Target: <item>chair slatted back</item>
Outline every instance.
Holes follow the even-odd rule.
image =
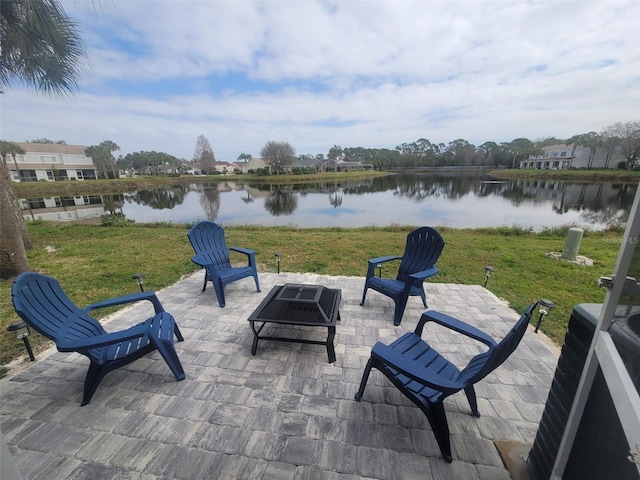
[[[79,340],[93,337],[106,333],[101,324],[86,314],[73,303],[63,291],[58,281],[46,275],[34,272],[26,272],[21,274],[15,279],[12,289],[12,299],[14,307],[19,316],[32,328],[55,342],[62,340]],[[98,350],[95,354],[100,355]]]
[[[487,351],[474,357],[460,374],[458,380],[469,384],[473,384],[479,381],[498,367],[510,356],[519,344],[525,333],[536,303],[532,303],[525,311],[520,318],[512,328],[498,344]]]
[[[397,279],[406,283],[410,274],[426,270],[433,267],[441,254],[444,247],[445,243],[442,237],[434,228],[425,226],[417,229],[411,232],[407,235],[405,250],[398,270]],[[421,281],[415,284],[421,284]]]
[[[212,222],[204,221],[193,226],[188,233],[188,237],[195,252],[202,255],[218,269],[230,268],[231,266],[228,249],[226,244],[223,227]]]

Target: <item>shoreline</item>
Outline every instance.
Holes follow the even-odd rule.
[[[481,170],[474,169],[453,169],[448,166],[429,169],[396,171],[329,173],[302,175],[277,175],[261,176],[242,174],[202,176],[184,175],[176,177],[154,177],[148,176],[119,178],[106,180],[102,179],[71,182],[18,182],[12,184],[17,196],[32,196],[30,197],[93,194],[115,194],[148,189],[158,186],[190,183],[235,182],[280,184],[303,183],[316,183],[365,179],[412,172],[437,172],[482,173],[496,179],[507,180],[521,179],[526,180],[552,180],[579,183],[617,182],[624,183],[638,183],[640,179],[640,172],[621,170],[549,170],[519,169],[499,170],[486,168]]]

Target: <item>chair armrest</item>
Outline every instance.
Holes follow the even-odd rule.
[[[395,255],[394,255],[392,256],[386,256],[369,259],[368,262],[370,264],[376,265],[378,264],[387,262],[400,259],[403,257]]]
[[[378,341],[374,346],[372,350],[372,356],[376,357],[381,362],[413,380],[421,384],[441,392],[452,393],[460,390],[466,387],[465,384],[448,380],[439,376],[434,372],[424,368],[417,367],[402,355],[396,352],[396,350]]]
[[[250,249],[239,247],[229,247],[229,250],[237,252],[243,254],[247,256],[248,266],[255,268],[255,251],[254,251]]]
[[[255,255],[255,251],[250,249],[239,247],[228,247],[228,249],[234,251],[244,254],[248,256]]]
[[[473,326],[455,318],[437,311],[425,311],[422,315],[420,320],[414,332],[416,335],[421,336],[424,325],[429,321],[432,321],[466,336],[479,341],[490,347],[497,345],[494,339],[482,331]]]
[[[82,312],[87,313],[95,309],[104,308],[146,300],[150,301],[154,306],[155,312],[156,314],[164,311],[163,307],[156,295],[155,291],[147,291],[143,292],[139,292],[117,297],[94,303],[82,309]]]
[[[199,253],[199,254],[194,255],[191,257],[191,261],[196,264],[202,267],[205,267],[211,265],[211,263],[203,254]]]
[[[383,257],[373,258],[368,260],[368,267],[366,277],[367,279],[375,276],[375,269],[379,264],[403,258],[399,256],[385,256]]]
[[[423,271],[414,273],[409,275],[412,278],[416,280],[423,280],[439,273],[439,269],[435,266]]]
[[[56,346],[59,351],[64,352],[68,352],[94,348],[115,344],[141,337],[145,334],[149,327],[143,323],[123,331],[108,333],[85,339],[75,341],[65,340],[56,341]]]

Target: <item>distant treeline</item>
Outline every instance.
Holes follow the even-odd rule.
[[[517,138],[510,142],[497,143],[489,140],[478,147],[464,139],[457,139],[447,143],[433,143],[423,137],[413,142],[400,144],[394,149],[375,149],[359,147],[347,148],[333,147],[331,152],[341,151],[343,160],[372,163],[376,169],[452,166],[483,166],[516,168],[522,160],[533,156],[542,155],[544,146],[563,144],[582,146],[593,150],[597,148],[618,149],[626,159],[626,168],[632,168],[637,165],[640,158],[640,121],[620,122],[604,127],[600,133],[592,132],[575,135],[567,139],[563,139],[552,137],[540,140],[532,141],[526,138]]]

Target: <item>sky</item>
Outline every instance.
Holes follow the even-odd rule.
[[[613,123],[640,120],[640,1],[580,0],[364,1],[277,1],[106,0],[94,1],[60,0],[66,12],[76,24],[89,53],[75,95],[55,99],[20,86],[9,88],[0,96],[0,139],[20,142],[43,138],[79,145],[95,145],[110,139],[120,147],[115,156],[141,151],[162,152],[192,160],[198,135],[206,136],[218,161],[234,162],[242,152],[259,158],[261,149],[268,141],[286,141],[300,154],[327,154],[331,147],[391,148],[423,138],[445,144],[461,137],[478,146],[486,141],[507,142],[522,136],[534,140],[550,137],[564,138],[601,129]]]

